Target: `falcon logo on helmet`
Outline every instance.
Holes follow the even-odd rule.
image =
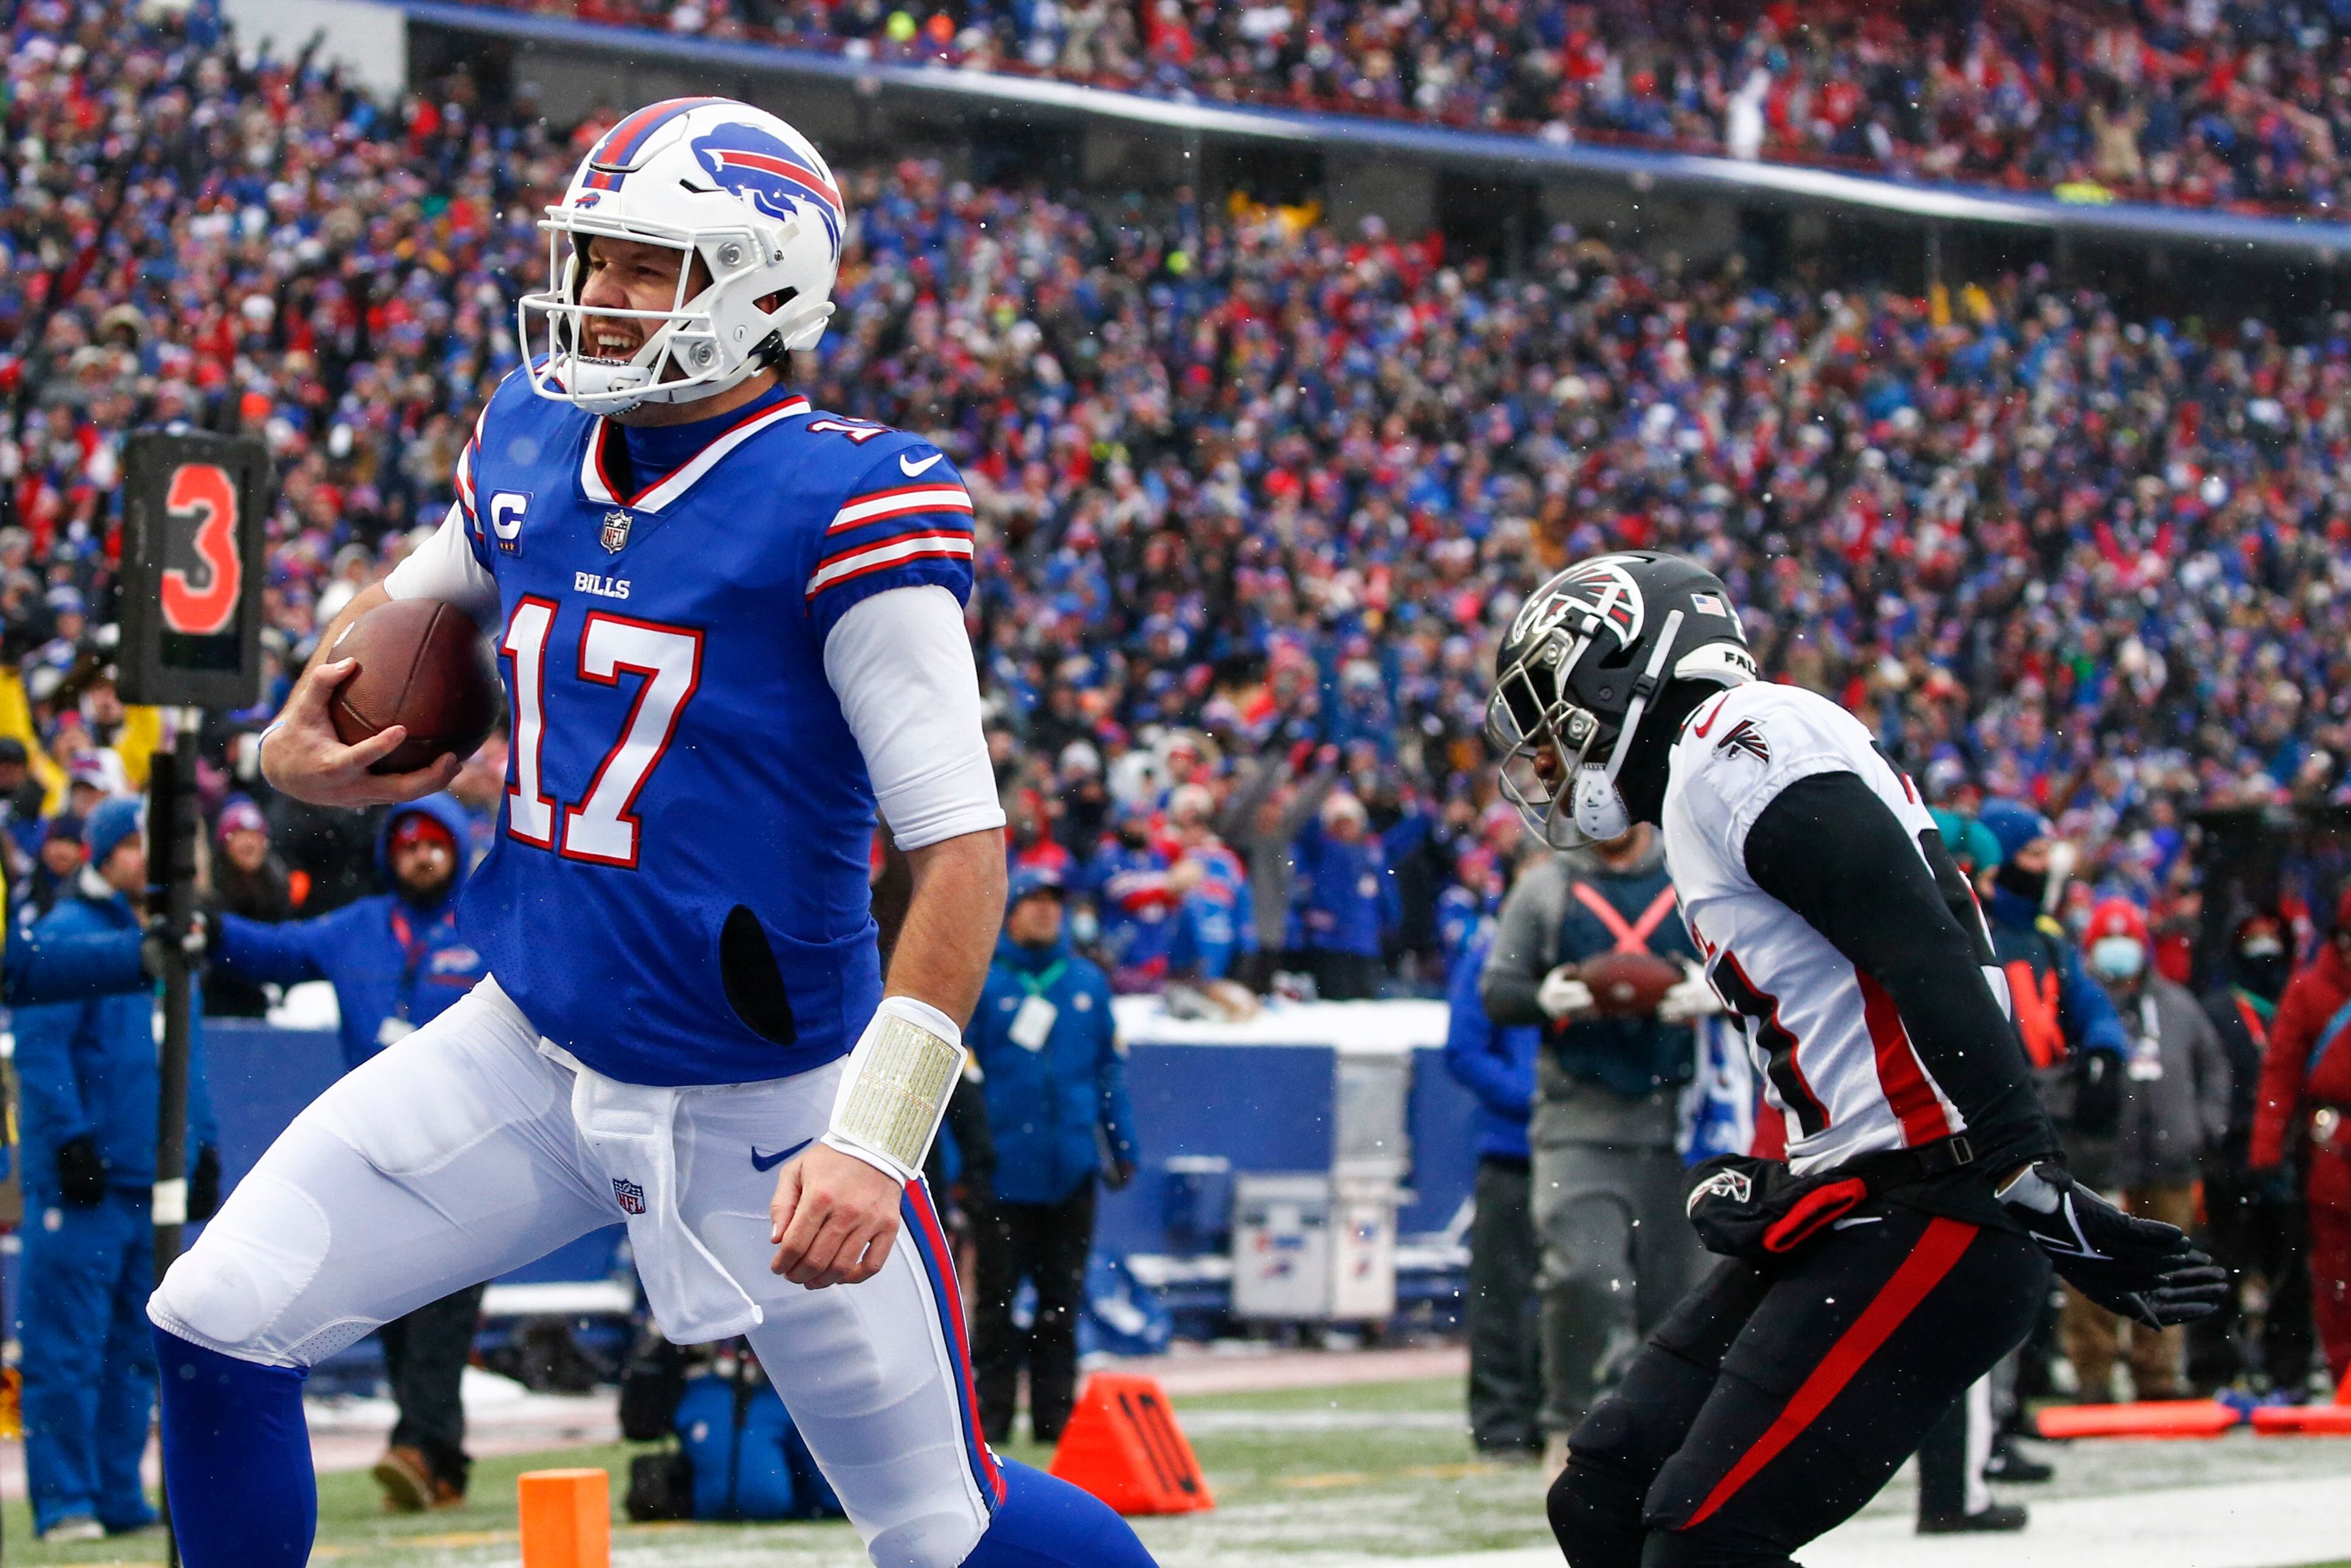
[[[750,106],[722,98],[686,98],[654,103],[624,118],[601,137],[578,166],[560,201],[548,207],[539,227],[549,235],[549,284],[518,301],[517,325],[534,392],[597,414],[616,414],[643,404],[692,402],[724,392],[796,350],[813,349],[829,321],[847,213],[836,183],[815,146],[783,120]],[[590,249],[601,238],[677,251],[677,287],[665,309],[584,303]],[[642,324],[643,339],[625,359],[587,348],[591,321]]]
[[[1641,591],[1617,557],[1597,557],[1571,567],[1526,601],[1518,612],[1509,635],[1515,642],[1546,633],[1578,611],[1595,616],[1615,634],[1622,645],[1639,636],[1644,616]]]
[[[1754,665],[1723,583],[1695,562],[1655,552],[1627,550],[1577,562],[1541,586],[1518,612],[1498,653],[1496,681],[1486,709],[1489,738],[1501,755],[1499,787],[1531,829],[1554,848],[1567,849],[1623,835],[1634,821],[1617,782],[1644,722],[1670,682],[1729,685],[1756,678]]]
[[[1571,590],[1578,591],[1575,596],[1590,606],[1608,629],[1614,632],[1621,645],[1628,646],[1640,636],[1644,619],[1644,606],[1641,590],[1618,557],[1599,557],[1572,566],[1557,580],[1559,592],[1563,596]]]

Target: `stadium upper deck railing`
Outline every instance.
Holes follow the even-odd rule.
[[[1034,110],[1054,118],[1095,119],[1196,135],[1403,156],[1418,162],[1531,177],[1584,176],[1630,182],[1647,189],[1800,206],[1817,204],[1865,210],[1918,222],[1994,225],[2104,239],[2199,243],[2327,267],[2351,260],[2351,225],[2315,217],[2222,212],[2131,201],[2077,200],[1803,165],[1520,134],[1357,114],[1259,105],[1217,104],[940,62],[887,61],[770,43],[672,34],[453,0],[388,0],[412,20],[437,26],[659,61],[709,64],[852,82],[863,87]]]

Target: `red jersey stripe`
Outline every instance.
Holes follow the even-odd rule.
[[[1871,976],[1855,969],[1855,977],[1863,998],[1865,1020],[1873,1044],[1879,1084],[1904,1133],[1906,1143],[1913,1147],[1951,1135],[1951,1129],[1935,1089],[1927,1077],[1891,996]]]

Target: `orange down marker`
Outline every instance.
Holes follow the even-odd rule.
[[[2241,1418],[2235,1409],[2210,1400],[2173,1400],[2116,1405],[2054,1406],[2040,1411],[2035,1420],[2039,1436],[2047,1440],[2087,1437],[2196,1438],[2217,1437],[2239,1425]]]
[[[521,1568],[609,1568],[611,1525],[608,1472],[601,1469],[561,1469],[524,1473],[518,1479]]]
[[[1057,1449],[1050,1473],[1094,1495],[1121,1515],[1176,1513],[1213,1509],[1214,1503],[1193,1451],[1176,1420],[1165,1393],[1155,1378],[1138,1375],[1098,1373],[1090,1377]]]

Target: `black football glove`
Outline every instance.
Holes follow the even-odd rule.
[[[2220,1309],[2230,1290],[2229,1274],[2190,1244],[2185,1233],[2171,1225],[2130,1216],[2077,1183],[2062,1166],[2042,1161],[2019,1176],[1999,1193],[2010,1214],[2022,1223],[2048,1255],[2057,1273],[2089,1300],[2120,1316],[2158,1331],[2204,1317]]]
[[[221,1201],[222,1166],[216,1148],[207,1144],[199,1149],[192,1169],[187,1204],[187,1217],[192,1221],[208,1221],[216,1214]]]
[[[2121,1057],[2109,1050],[2091,1049],[2075,1057],[2073,1067],[2074,1098],[2071,1126],[2075,1133],[2102,1137],[2115,1134],[2120,1122],[2125,1070]]]
[[[185,926],[177,929],[168,915],[158,914],[149,917],[143,931],[141,954],[142,968],[150,981],[161,982],[167,974],[171,956],[174,948],[183,956],[192,971],[201,969],[209,946],[209,928],[206,914],[201,910],[193,912]]]
[[[56,1163],[62,1205],[77,1208],[95,1207],[105,1200],[109,1188],[108,1171],[92,1134],[81,1134],[66,1140],[56,1148]]]

